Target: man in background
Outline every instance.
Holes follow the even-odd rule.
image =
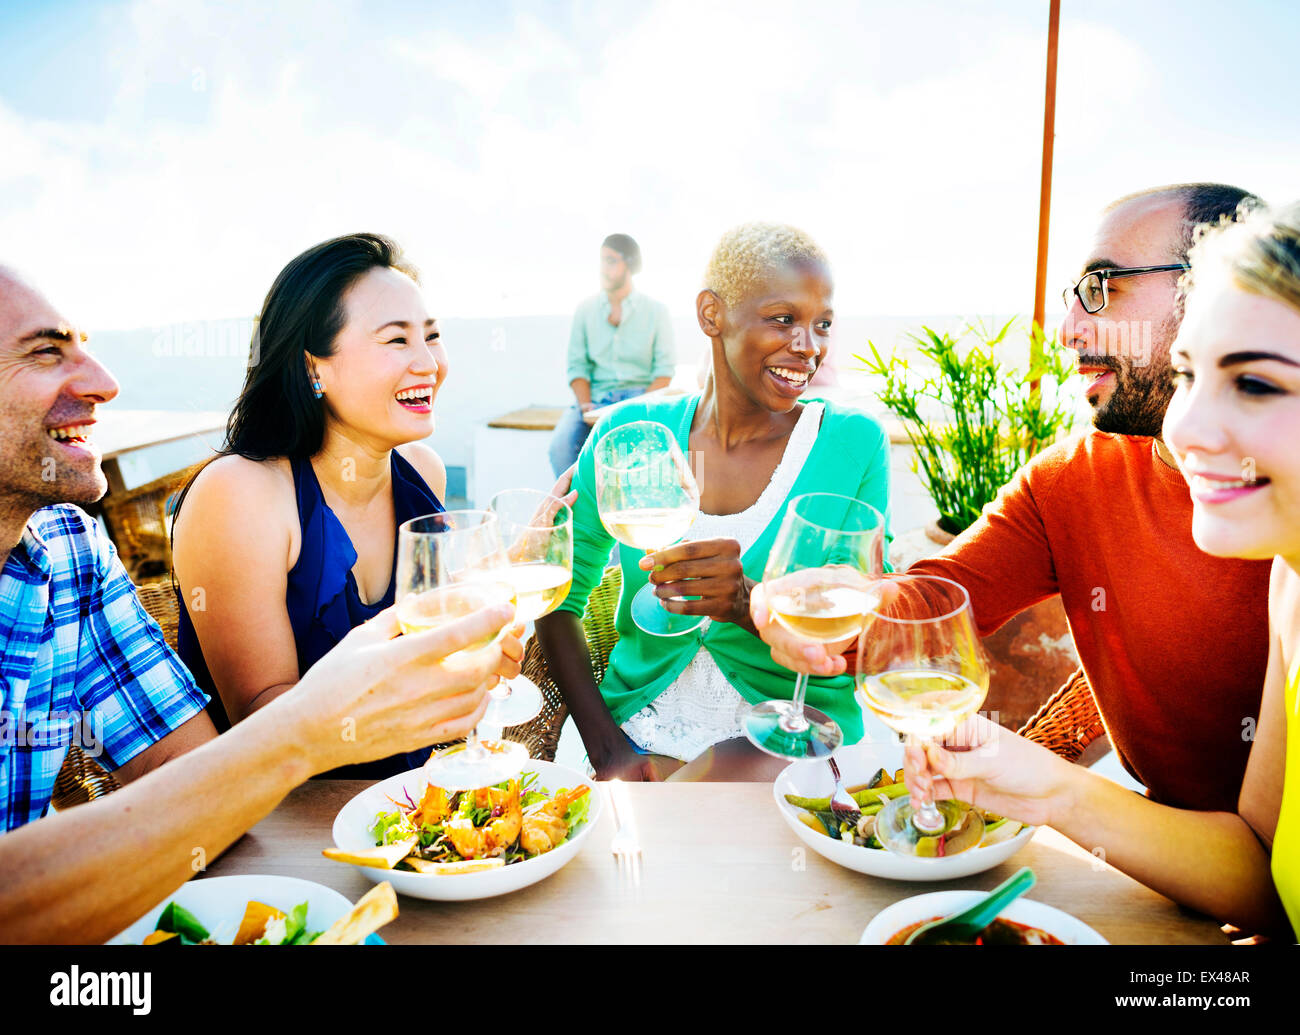
[[[591,429],[584,418],[587,411],[668,386],[673,376],[675,360],[674,340],[666,306],[635,291],[631,277],[642,269],[641,251],[635,240],[626,234],[612,234],[605,239],[600,250],[601,292],[581,303],[575,312],[567,355],[567,376],[577,404],[567,411],[556,426],[550,448],[550,461],[557,476],[574,464]]]

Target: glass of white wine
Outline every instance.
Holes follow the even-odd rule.
[[[497,493],[487,508],[496,515],[516,595],[516,621],[533,622],[555,610],[567,597],[572,580],[573,548],[572,512],[568,505],[552,495],[533,489],[513,489]],[[542,693],[532,681],[521,675],[491,691],[493,698],[484,721],[486,725],[504,727],[519,725],[535,717],[543,707]]]
[[[894,731],[922,742],[941,740],[981,707],[988,689],[989,671],[966,589],[957,583],[938,576],[887,575],[878,602],[866,619],[859,640],[857,679],[859,702]],[[951,855],[979,845],[985,825],[979,812],[956,800],[934,801],[931,793],[915,811],[906,797],[897,798],[876,816],[875,836],[886,848],[899,854],[931,857]]]
[[[488,606],[515,601],[516,591],[494,513],[481,510],[459,510],[424,516],[399,526],[396,574],[397,618],[403,633],[414,633],[442,626]],[[497,784],[517,775],[529,757],[522,745],[500,740],[487,744],[479,740],[477,728],[470,731],[464,749],[451,749],[429,758],[423,774],[433,785],[454,790],[468,790]],[[503,629],[446,657],[441,664],[453,667],[473,653],[495,643],[505,633]]]
[[[598,509],[603,524],[614,538],[628,547],[652,554],[681,540],[699,513],[699,490],[680,447],[670,429],[655,421],[637,421],[615,427],[598,441],[594,450]],[[651,635],[674,636],[692,632],[704,622],[703,616],[679,615],[664,609],[649,582],[632,598],[631,615],[637,626]]]
[[[790,501],[765,566],[763,587],[766,603],[776,621],[794,635],[815,643],[833,643],[856,635],[866,614],[874,605],[883,566],[884,517],[871,506],[855,499],[826,492],[801,495]],[[823,758],[844,742],[840,727],[824,713],[805,704],[808,675],[798,674],[792,700],[767,700],[747,708],[741,722],[747,738],[765,753],[788,758]]]

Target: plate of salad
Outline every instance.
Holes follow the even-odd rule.
[[[311,944],[342,919],[357,912],[347,898],[330,887],[302,879],[271,875],[234,875],[190,880],[108,943],[114,945],[162,945],[173,946],[199,944],[296,945]],[[374,933],[364,938],[363,944],[380,945],[385,943]]]
[[[335,819],[332,830],[335,847],[323,852],[328,858],[360,867],[373,882],[389,881],[399,894],[439,901],[475,900],[513,892],[552,875],[578,854],[599,819],[601,803],[593,782],[574,770],[549,762],[530,759],[519,777],[491,787],[455,793],[429,784],[420,768],[392,777],[366,789],[346,804]]]

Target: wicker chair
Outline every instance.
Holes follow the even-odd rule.
[[[103,517],[128,574],[137,583],[164,577],[169,580],[172,567],[170,532],[170,519],[176,497],[203,464],[197,464],[128,491],[108,494],[102,502]]]
[[[527,724],[506,729],[503,734],[505,738],[527,745],[531,757],[549,761],[554,759],[561,730],[568,711],[558,687],[548,670],[538,639],[534,636],[528,643],[523,663],[523,673],[537,685],[543,696],[543,711]],[[614,618],[621,588],[621,570],[617,565],[607,568],[599,585],[592,591],[583,616],[583,624],[591,657],[593,673],[598,684],[603,678],[610,654],[618,638]]]
[[[1028,739],[1039,743],[1072,762],[1077,762],[1091,743],[1106,733],[1092,690],[1081,667],[1056,691],[1018,732]]]

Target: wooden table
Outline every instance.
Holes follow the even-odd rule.
[[[1033,868],[1039,879],[1031,897],[1072,913],[1114,944],[1228,944],[1215,922],[1190,914],[1046,828],[1006,864],[968,879],[926,884],[879,880],[846,870],[803,847],[777,813],[769,784],[628,784],[628,791],[643,841],[642,885],[638,892],[621,887],[609,846],[615,827],[608,803],[582,852],[554,876],[511,895],[465,903],[439,903],[401,897],[399,918],[382,931],[389,943],[568,944],[639,943],[738,943],[853,944],[877,911],[900,899],[925,892],[957,888],[991,889],[1024,864]],[[372,886],[359,870],[321,857],[321,849],[332,845],[331,826],[338,811],[368,784],[360,781],[308,781],[206,871],[206,876],[257,873],[293,876],[326,884],[354,901]]]

